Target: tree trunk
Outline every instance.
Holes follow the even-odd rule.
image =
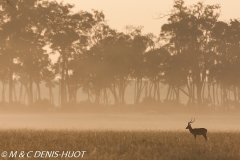
[[[239,106],[240,94],[240,87],[239,86],[237,87],[238,93],[237,95],[239,96],[237,96],[238,100],[238,104]]]
[[[52,95],[51,90],[51,83],[49,86],[49,100],[51,104],[52,102],[52,98],[51,95],[52,97],[51,93]]]
[[[60,98],[61,96],[60,103],[61,107],[64,107],[66,103],[66,90],[65,79],[66,63],[66,58],[65,53],[62,53],[62,65],[61,69],[62,67],[61,76],[61,94]],[[64,51],[65,50],[61,51],[64,52]]]
[[[137,82],[135,80],[134,87],[134,104],[136,104],[137,96]]]
[[[149,95],[147,96],[152,97],[152,93],[153,85],[154,85],[152,81],[149,85]]]
[[[219,98],[219,84],[217,82],[216,91],[216,96],[217,104],[220,105]],[[221,93],[221,92],[220,91],[220,93]]]
[[[195,99],[196,99],[195,94],[195,86],[193,82],[192,83],[191,85],[192,91],[191,90],[192,96],[192,104],[196,105],[195,104],[194,98]]]
[[[108,106],[109,105],[108,100],[108,96],[109,98],[107,91],[106,87],[105,89],[104,87],[103,92],[104,97],[103,98],[104,104]]]
[[[171,88],[171,86],[169,85],[166,98],[165,97],[165,101],[168,101]]]
[[[179,93],[180,89],[180,83],[179,83],[177,88],[175,88],[176,94],[176,101],[178,105],[180,102],[180,91]]]
[[[79,87],[78,89],[78,85],[74,85],[74,91],[73,95],[74,103],[78,102],[77,101],[77,94]]]
[[[202,95],[201,97],[202,90],[202,86],[200,82],[198,82],[197,84],[196,82],[197,96],[198,106],[201,107],[202,105]]]
[[[135,104],[138,104],[140,100],[142,92],[144,88],[143,81],[142,83],[142,78],[137,78],[137,81],[135,82],[136,92]]]
[[[14,98],[15,102],[18,102],[16,91],[16,87],[15,83],[17,82],[14,82],[13,85],[13,90]]]
[[[160,91],[160,82],[156,82],[157,84],[157,102],[161,102]]]
[[[41,93],[40,86],[39,82],[36,83],[38,95],[38,100],[41,100]]]
[[[234,94],[234,107],[236,108],[238,103],[237,100],[237,87],[235,85],[233,90]]]
[[[145,99],[148,95],[148,81],[146,81],[145,84]]]
[[[109,88],[114,98],[115,104],[119,104],[119,99],[116,92],[115,85],[112,85],[111,88]]]
[[[213,92],[213,105],[215,109],[215,86],[214,88],[215,84],[213,82],[212,86]]]
[[[120,102],[121,104],[125,104],[125,87],[126,89],[125,83],[123,78],[120,78],[119,85],[119,96]]]
[[[205,89],[206,83],[204,79],[202,87],[202,93],[201,98],[202,96],[202,103],[204,101],[205,93]]]
[[[32,105],[33,103],[33,79],[31,73],[29,76],[29,87],[28,92],[29,90],[28,95],[28,105]]]
[[[12,95],[13,81],[13,60],[14,59],[10,58],[10,65],[9,69],[10,67],[9,74],[9,103],[12,103]]]
[[[24,104],[27,103],[26,98],[26,96],[29,100],[28,91],[29,90],[27,85],[24,85],[25,89],[25,91],[23,99]]]
[[[51,88],[51,102],[54,106],[55,105],[54,100],[54,96],[52,90],[52,86]]]
[[[95,102],[94,103],[98,105],[100,104],[100,95],[101,95],[100,91],[97,91],[95,94]]]
[[[59,92],[58,101],[59,107],[61,107],[61,92],[62,94],[61,89],[61,80],[59,80],[58,88],[59,90],[58,94]]]
[[[192,104],[192,95],[191,90],[192,92],[191,87],[191,83],[190,85],[188,81],[187,85],[188,93],[189,93],[188,96],[189,98],[187,104],[188,105]]]
[[[3,80],[2,85],[2,102],[5,102],[5,82]]]

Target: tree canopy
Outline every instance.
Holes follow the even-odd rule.
[[[92,12],[83,11],[73,12],[73,5],[55,1],[37,0],[13,0],[7,2],[15,7],[11,7],[5,2],[1,1],[0,28],[0,80],[2,84],[2,101],[7,101],[5,95],[6,84],[8,84],[8,102],[21,101],[22,91],[19,91],[19,99],[16,95],[15,85],[17,81],[25,89],[29,105],[35,104],[34,91],[34,84],[37,89],[37,100],[41,100],[41,84],[45,83],[49,90],[49,100],[53,103],[53,88],[58,86],[60,106],[64,107],[69,103],[77,103],[78,91],[81,90],[88,95],[88,100],[98,104],[109,104],[112,98],[115,104],[125,104],[126,91],[129,86],[133,86],[133,100],[135,104],[148,99],[157,104],[168,103],[180,104],[182,94],[188,97],[187,105],[200,107],[208,105],[228,107],[233,100],[235,106],[239,106],[240,94],[240,60],[239,56],[240,46],[240,22],[237,18],[226,22],[219,21],[220,11],[220,5],[209,5],[199,2],[191,6],[186,6],[183,0],[174,0],[172,12],[168,16],[167,22],[161,26],[159,37],[150,33],[146,34],[142,33],[143,26],[126,26],[126,33],[120,32],[107,25],[103,11],[92,10]],[[164,97],[160,94],[162,85],[169,87]],[[56,63],[51,62],[50,55],[59,55]],[[159,44],[164,41],[164,46]]]

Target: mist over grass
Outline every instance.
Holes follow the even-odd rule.
[[[193,117],[197,120],[192,124],[193,128],[206,128],[210,131],[239,131],[240,119],[240,114],[239,110],[233,110],[217,109],[205,107],[201,108],[196,107],[160,106],[147,106],[127,105],[125,106],[84,106],[76,108],[66,108],[54,110],[39,110],[35,108],[14,106],[15,107],[0,107],[0,125],[2,129],[26,129],[24,128],[33,129],[65,129],[88,130],[117,130],[121,131],[126,130],[159,130],[163,131],[170,130],[175,130],[185,131],[187,124]]]
[[[10,150],[24,151],[78,151],[76,150],[87,151],[82,159],[91,160],[111,160],[115,159],[122,160],[131,160],[135,159],[142,160],[150,159],[152,160],[156,159],[157,160],[161,159],[166,160],[186,160],[190,159],[199,160],[210,160],[229,159],[234,160],[240,159],[240,132],[212,132],[208,133],[209,140],[206,142],[202,136],[197,136],[197,140],[195,141],[193,136],[189,132],[175,131],[153,131],[149,130],[143,131],[115,131],[107,130],[103,131],[91,130],[87,131],[67,130],[60,130],[56,131],[52,130],[30,130],[26,129],[22,130],[16,130],[1,130],[0,133],[1,140],[0,147],[0,151],[12,151]]]

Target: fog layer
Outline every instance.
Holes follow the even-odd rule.
[[[79,113],[49,113],[39,114],[41,113],[25,114],[9,113],[1,114],[0,118],[1,120],[0,124],[2,129],[51,129],[55,130],[59,129],[80,130],[157,130],[173,130],[184,131],[186,130],[187,122],[191,120],[192,116],[196,119],[192,126],[194,128],[199,128],[203,127],[208,129],[208,131],[224,131],[229,130],[234,131],[239,130],[239,126],[240,118],[237,114],[229,114],[225,115],[221,114],[210,115],[188,114],[173,114],[165,113],[149,112],[144,113],[121,114],[111,113],[85,113],[87,114]]]

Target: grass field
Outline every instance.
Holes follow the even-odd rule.
[[[82,159],[81,155],[78,159],[97,160],[191,160],[240,160],[240,132],[216,132],[208,133],[209,141],[206,142],[203,137],[199,136],[195,142],[194,137],[189,132],[165,131],[94,131],[58,130],[54,131],[50,130],[34,130],[22,129],[20,130],[4,130],[0,131],[0,154],[4,151],[8,152],[15,151],[19,152],[24,151],[25,155],[25,158],[13,158],[16,159],[26,159],[26,153],[30,151],[34,151],[29,155],[33,156],[36,151],[59,151],[59,153],[69,151],[82,151],[86,151]],[[55,158],[46,158],[36,158],[39,159],[77,159],[75,158],[64,158],[59,157]],[[6,157],[5,159],[10,159]]]

